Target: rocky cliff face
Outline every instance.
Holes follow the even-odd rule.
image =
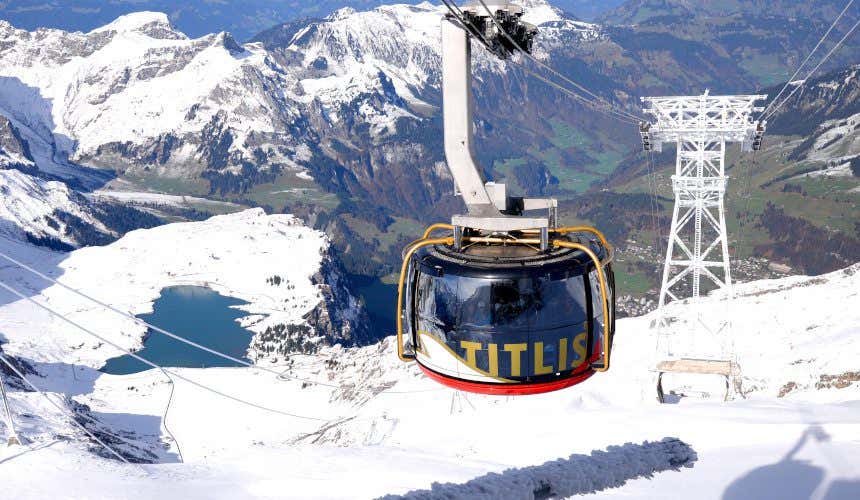
[[[4,116],[0,116],[0,168],[7,169],[16,169],[25,172],[33,173],[36,171],[35,162],[30,151],[29,145],[21,135],[17,128]]]

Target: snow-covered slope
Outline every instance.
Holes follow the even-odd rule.
[[[86,200],[62,182],[49,180],[47,175],[38,176],[37,159],[51,171],[54,164],[51,159],[40,156],[44,151],[38,146],[40,142],[26,139],[27,133],[22,131],[21,124],[4,116],[0,110],[0,194],[0,233],[9,237],[46,243],[63,244],[76,243],[66,227],[70,216],[102,232],[108,231],[92,215]]]
[[[165,449],[157,443],[171,386],[154,370],[130,376],[109,376],[79,366],[80,351],[63,347],[65,337],[84,341],[63,328],[50,331],[57,360],[47,364],[21,328],[15,329],[7,313],[24,306],[14,302],[1,308],[7,349],[48,377],[33,380],[86,406],[77,408],[93,429],[118,433],[135,446],[114,439],[113,444],[129,456],[164,462],[139,468],[92,455],[76,440],[58,442],[54,436],[81,436],[36,394],[12,390],[13,413],[29,445],[3,450],[4,489],[21,499],[51,495],[152,497],[181,495],[191,498],[284,497],[303,498],[367,498],[430,488],[432,482],[454,483],[416,498],[443,498],[442,490],[456,496],[487,495],[531,466],[582,493],[619,483],[624,486],[601,493],[630,498],[676,498],[681,491],[699,498],[855,498],[860,486],[860,385],[856,371],[860,314],[853,306],[860,292],[860,265],[819,277],[797,277],[739,285],[735,299],[719,299],[704,309],[705,316],[728,306],[737,321],[725,335],[734,342],[746,390],[729,402],[684,398],[675,404],[659,405],[655,402],[654,366],[656,335],[650,325],[654,315],[619,321],[611,371],[574,388],[545,395],[517,398],[468,395],[434,386],[415,367],[397,361],[392,337],[368,348],[326,348],[316,356],[294,356],[288,373],[337,386],[302,384],[246,369],[182,369],[179,373],[255,403],[321,420],[288,417],[245,406],[179,381],[171,399],[167,422],[176,442],[164,435]],[[625,465],[631,456],[646,460],[648,446],[639,443],[679,437],[699,456],[691,467],[672,473],[656,466],[648,477]],[[70,274],[81,278],[101,261],[84,255]],[[675,304],[669,314],[680,318],[684,304]],[[49,325],[38,315],[31,315],[30,325]],[[225,281],[231,275],[225,268],[216,268]],[[559,473],[574,464],[577,475]],[[50,470],[50,481],[33,481]],[[77,381],[68,371],[77,365]]]
[[[110,232],[86,210],[87,201],[60,181],[46,181],[17,170],[0,170],[0,234],[37,243],[44,243],[48,240],[67,243],[70,239],[67,229],[67,214],[106,232]]]
[[[58,154],[52,135],[40,136],[32,128],[11,116],[3,116],[4,110],[0,108],[0,217],[0,234],[57,249],[67,249],[88,244],[103,244],[115,238],[130,228],[149,227],[158,223],[154,217],[117,204],[115,200],[91,201],[80,193],[105,182],[109,177],[106,173],[85,168],[70,162],[62,155]]]
[[[289,340],[313,350],[323,341],[360,340],[364,327],[362,313],[354,298],[344,288],[337,270],[330,261],[329,243],[324,234],[304,226],[300,220],[288,215],[266,215],[262,209],[251,209],[198,222],[170,224],[151,229],[134,231],[110,245],[84,248],[68,254],[44,254],[6,240],[0,240],[22,260],[44,270],[65,284],[134,314],[148,312],[163,288],[178,285],[199,285],[249,302],[240,308],[248,313],[240,322],[256,334],[249,355],[260,362],[278,361]],[[13,340],[4,348],[11,353],[32,352],[34,360],[44,362],[57,356],[96,369],[107,359],[116,355],[116,350],[39,312],[30,318],[31,304],[16,301],[0,311],[0,324],[4,325],[3,334]],[[140,348],[146,329],[119,315],[104,316],[102,311],[56,285],[49,287],[37,278],[29,276],[25,283],[38,285],[38,297],[82,324],[95,325],[114,342],[127,348]],[[3,281],[18,275],[7,269]],[[287,332],[281,330],[288,325],[299,327]]]
[[[812,79],[807,82],[797,82],[789,87],[785,93],[794,92],[793,96],[780,107],[770,120],[773,124],[769,127],[775,134],[798,135],[805,138],[791,153],[790,158],[824,163],[830,167],[838,167],[860,156],[860,105],[860,65],[856,64],[845,69]]]

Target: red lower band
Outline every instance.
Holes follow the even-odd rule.
[[[484,383],[464,380],[443,375],[424,366],[419,361],[418,365],[429,378],[443,385],[459,390],[475,393],[493,395],[529,395],[550,392],[570,387],[586,380],[594,374],[594,370],[590,369],[569,376],[565,378],[548,382],[536,383]]]

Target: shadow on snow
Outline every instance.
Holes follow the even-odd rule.
[[[821,468],[794,457],[807,443],[810,439],[818,443],[827,443],[831,438],[819,425],[811,425],[804,432],[798,441],[779,462],[754,469],[730,484],[723,494],[723,500],[749,500],[767,498],[778,498],[784,500],[805,500],[811,498],[819,498],[825,500],[854,500],[860,498],[860,479],[837,479],[825,484],[825,471]]]

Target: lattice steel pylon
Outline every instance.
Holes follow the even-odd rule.
[[[675,199],[659,298],[659,322],[663,321],[662,311],[667,302],[699,297],[702,291],[703,277],[719,288],[730,288],[732,284],[724,202],[727,180],[725,173],[726,143],[740,142],[744,151],[757,150],[760,146],[765,123],[753,121],[751,115],[764,109],[755,105],[756,101],[765,99],[766,95],[711,96],[708,91],[699,96],[651,97],[642,99],[645,105],[644,112],[655,117],[654,123],[643,123],[640,128],[644,149],[660,151],[664,142],[677,143],[676,173],[671,177]]]

